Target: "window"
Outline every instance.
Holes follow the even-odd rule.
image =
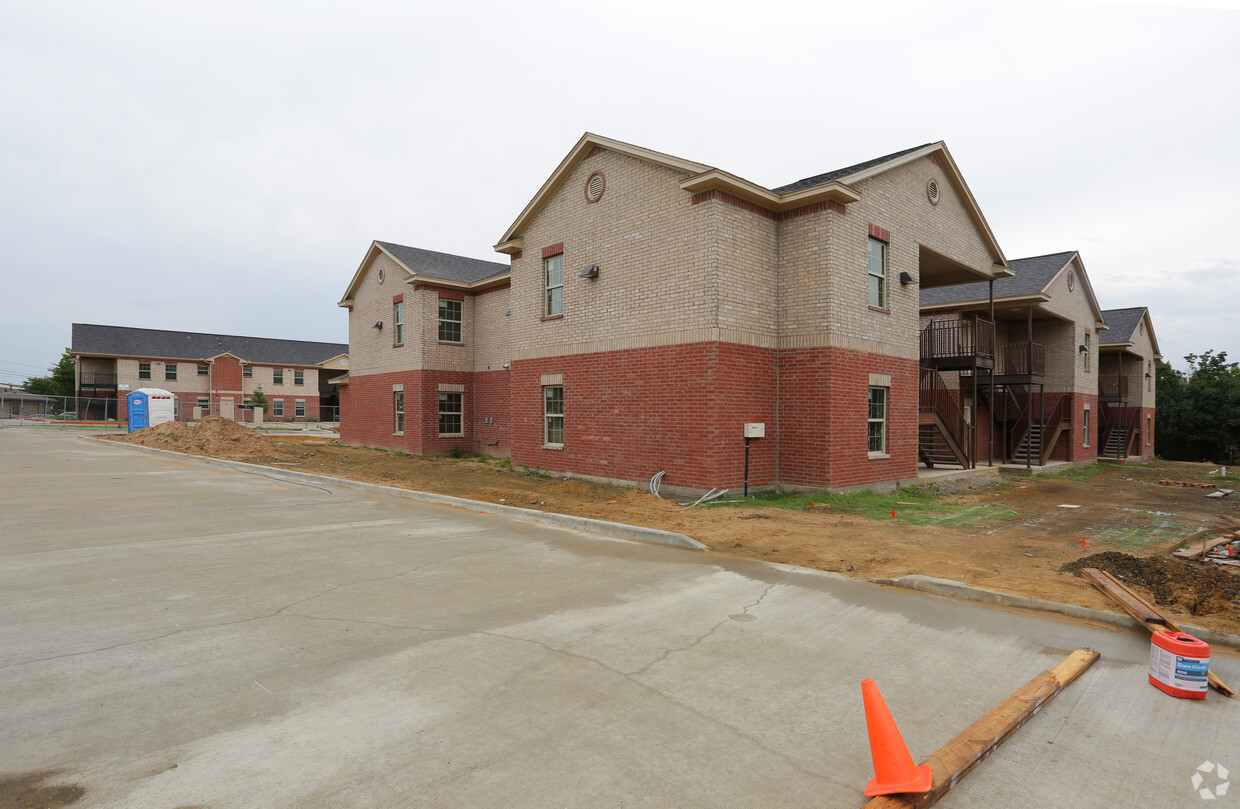
[[[404,400],[403,391],[395,391],[393,394],[394,410],[394,432],[397,434],[403,434],[404,428]]]
[[[564,272],[563,253],[544,259],[545,295],[545,308],[544,315],[549,317],[563,315],[563,296]]]
[[[243,378],[253,378],[253,368],[250,364],[243,367]]]
[[[398,301],[393,304],[393,321],[395,330],[394,337],[394,345],[402,345],[404,341],[404,308],[403,301]]]
[[[1082,446],[1086,447],[1090,447],[1090,409],[1088,405],[1086,405],[1083,412],[1083,437]]]
[[[870,387],[868,398],[868,436],[867,447],[869,453],[886,453],[887,404],[888,389],[883,387]]]
[[[205,376],[209,375],[209,366],[204,364],[198,364],[197,367],[197,376]]]
[[[1152,375],[1153,368],[1152,361],[1147,361],[1147,368],[1146,377],[1147,391],[1152,391],[1153,373]]]
[[[210,405],[210,401],[209,397],[197,397],[196,402],[196,406],[200,408],[204,411],[209,411]]]
[[[273,417],[284,417],[284,403],[282,399],[272,399],[272,413]]]
[[[869,292],[869,305],[879,308],[885,308],[886,304],[885,293],[887,255],[887,244],[872,238],[868,242],[868,270]]]
[[[297,399],[295,402],[295,417],[300,418],[304,418],[306,415],[306,411],[305,400],[301,399]]]
[[[438,303],[439,310],[438,321],[438,340],[445,342],[462,342],[462,301],[439,298]]]
[[[141,380],[151,380],[151,362],[138,362],[138,378]]]
[[[564,445],[564,423],[563,386],[545,386],[543,390],[544,402],[544,419],[545,423],[544,440],[544,445],[559,447]]]
[[[283,384],[284,369],[273,369],[272,374],[272,378],[273,384]]]
[[[174,363],[169,363],[165,365],[165,380],[173,381],[177,381],[177,365]]]
[[[1090,372],[1091,334],[1087,331],[1084,335],[1084,344],[1085,350],[1083,353],[1083,368],[1085,372]]]
[[[1146,442],[1147,446],[1152,443],[1152,416],[1148,414],[1147,415]]]
[[[462,435],[463,393],[457,392],[448,392],[440,391],[438,395],[438,429],[439,435]]]
[[[293,373],[294,380],[293,381],[293,385],[300,386],[304,385],[304,370],[294,370]]]

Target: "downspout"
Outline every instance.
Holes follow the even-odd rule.
[[[1032,442],[1031,438],[1032,416],[1032,386],[1033,382],[1032,365],[1032,341],[1033,333],[1032,328],[1033,318],[1032,305],[1029,305],[1027,316],[1027,377],[1026,440],[1028,447],[1026,454],[1026,465],[1027,469],[1031,467],[1031,456]]]
[[[994,282],[993,277],[989,282],[989,315],[992,329],[994,329],[992,347],[991,367],[989,377],[989,400],[990,404],[988,408],[989,425],[988,434],[988,465],[993,467],[993,450],[994,416],[993,409],[995,402],[995,373],[997,369],[997,325],[995,321],[993,288]]]

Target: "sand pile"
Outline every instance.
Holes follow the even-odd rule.
[[[272,455],[273,447],[268,438],[230,420],[215,416],[205,418],[194,427],[182,422],[169,422],[140,430],[114,440],[145,446],[194,454],[236,458],[249,458]]]

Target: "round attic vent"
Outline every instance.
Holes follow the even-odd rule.
[[[1069,291],[1073,291],[1075,286],[1075,275],[1073,270],[1069,270],[1067,277],[1067,284]]]
[[[383,284],[385,279],[385,267],[380,266],[377,271],[376,278],[378,284]]]
[[[587,202],[592,203],[596,202],[600,199],[604,192],[606,183],[604,175],[600,172],[595,171],[588,178],[585,187],[585,195]]]
[[[926,191],[928,199],[932,205],[937,205],[940,200],[939,188],[936,179],[932,178],[927,181]]]

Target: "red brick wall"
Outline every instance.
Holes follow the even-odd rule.
[[[846,487],[913,478],[917,476],[918,361],[835,348],[787,349],[779,352],[780,447],[779,478],[782,483],[810,486]],[[888,406],[887,459],[869,459],[867,441],[868,393],[870,374],[888,375],[891,379]]]
[[[1135,449],[1135,454],[1144,456],[1156,454],[1156,408],[1152,407],[1141,408],[1141,428],[1142,434],[1140,446]]]
[[[341,441],[346,444],[398,450],[413,453],[422,453],[421,434],[417,421],[421,408],[420,396],[421,374],[420,370],[394,373],[357,376],[350,376],[349,383],[340,390],[342,419],[340,426]],[[405,410],[405,435],[394,435],[393,384],[402,384],[404,388]]]
[[[210,373],[211,385],[213,392],[229,392],[240,393],[243,389],[242,367],[240,361],[234,357],[228,356],[222,356],[215,359],[212,365]],[[236,403],[241,403],[239,398]]]
[[[510,372],[506,370],[477,372],[473,376],[473,408],[467,407],[466,417],[472,425],[474,446],[480,452],[505,457],[510,456],[512,445],[512,422],[510,406]]]
[[[662,468],[666,485],[701,489],[743,487],[745,447],[742,425],[748,422],[765,422],[768,438],[752,440],[750,451],[750,486],[774,483],[776,450],[774,353],[769,350],[712,342],[687,345],[515,361],[510,375],[514,462],[531,467],[621,480],[646,481]],[[541,377],[545,374],[564,374],[565,437],[563,450],[543,449],[543,406]]]

